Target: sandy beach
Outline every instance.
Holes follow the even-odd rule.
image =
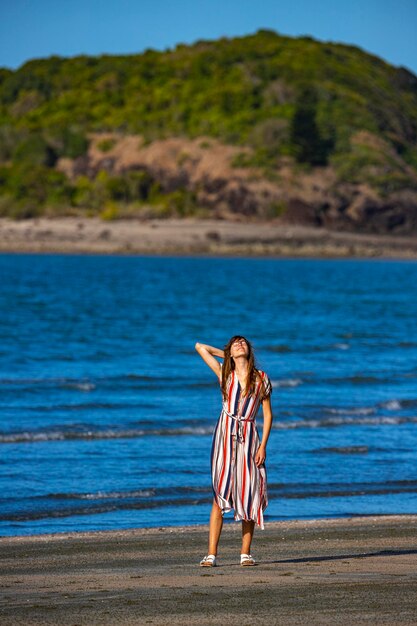
[[[206,551],[207,526],[143,529],[89,533],[60,534],[1,539],[1,600],[0,623],[6,625],[63,624],[67,625],[122,624],[228,624],[232,625],[273,624],[291,625],[300,624],[360,624],[415,625],[417,621],[417,557],[416,534],[417,515],[378,516],[266,523],[264,531],[256,530],[252,552],[258,561],[257,567],[243,568],[238,564],[240,523],[225,524],[217,569],[200,568],[197,564]]]
[[[175,255],[251,256],[336,258],[353,257],[365,257],[411,259],[417,258],[417,240],[416,236],[380,235],[336,232],[321,228],[283,224],[276,220],[268,222],[254,222],[184,218],[186,219],[118,220],[106,222],[98,218],[63,217],[59,218],[42,218],[14,221],[0,217],[0,252],[44,253]]]

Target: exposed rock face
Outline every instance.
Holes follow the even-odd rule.
[[[145,145],[140,136],[121,136],[109,133],[91,136],[90,149],[86,155],[74,160],[61,158],[56,167],[73,179],[80,175],[94,178],[101,169],[115,175],[131,170],[142,170],[147,172],[157,181],[164,192],[170,192],[180,188],[194,192],[200,206],[208,208],[213,218],[241,220],[273,218],[284,223],[314,226],[355,232],[385,233],[389,232],[401,234],[417,232],[417,191],[406,190],[393,193],[383,199],[368,185],[340,183],[332,167],[321,167],[307,173],[296,172],[290,159],[281,159],[273,179],[266,178],[263,170],[253,167],[233,167],[234,160],[243,153],[250,154],[250,149],[222,144],[214,139],[202,137],[196,139],[172,138]],[[103,141],[111,142],[105,153],[100,147]]]
[[[340,230],[373,233],[395,233],[402,234],[417,232],[417,194],[409,191],[392,193],[388,198],[381,198],[374,191],[363,185],[345,185],[337,199],[329,208],[322,213],[322,225]]]

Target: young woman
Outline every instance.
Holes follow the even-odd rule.
[[[195,348],[202,358],[218,377],[224,404],[214,431],[211,452],[211,465],[212,485],[214,497],[210,519],[208,553],[199,564],[203,566],[215,566],[224,513],[233,509],[235,520],[242,520],[242,544],[240,562],[243,566],[255,565],[255,561],[250,553],[255,524],[264,529],[263,512],[268,504],[265,463],[266,455],[266,448],[272,424],[272,414],[270,398],[272,391],[271,383],[266,373],[256,368],[253,349],[249,341],[243,337],[236,335],[229,340],[223,350],[197,342]],[[263,412],[263,433],[260,441],[255,419],[259,407],[262,402]],[[223,358],[223,364],[219,363],[215,356]]]

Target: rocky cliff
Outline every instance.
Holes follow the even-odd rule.
[[[61,158],[55,166],[73,181],[83,175],[93,180],[103,170],[111,176],[122,176],[130,171],[142,171],[158,184],[164,194],[186,189],[195,194],[197,206],[203,210],[201,216],[222,219],[249,220],[276,219],[285,223],[327,227],[331,229],[373,233],[417,233],[417,192],[408,189],[381,196],[368,184],[344,182],[340,179],[332,166],[313,167],[305,171],[297,166],[291,158],[282,157],[273,172],[267,174],[260,168],[234,166],[243,154],[250,157],[251,149],[227,145],[206,136],[194,139],[174,138],[146,143],[142,137],[134,135],[123,136],[112,133],[91,135],[89,148],[86,154],[75,159]],[[153,210],[146,206],[135,212],[138,217],[153,217]],[[362,131],[352,141],[373,142],[375,138]],[[101,145],[111,146],[103,152]]]

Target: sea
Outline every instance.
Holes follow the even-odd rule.
[[[0,530],[1,536],[207,524],[212,501],[210,462],[212,434],[221,409],[221,391],[216,376],[195,351],[196,341],[221,348],[233,334],[245,335],[254,345],[257,366],[266,371],[272,382],[273,425],[267,448],[268,505],[264,521],[417,513],[417,262],[401,260],[173,257],[37,254],[0,254]],[[262,406],[257,415],[258,430],[262,430]],[[224,521],[236,524],[230,511]]]

